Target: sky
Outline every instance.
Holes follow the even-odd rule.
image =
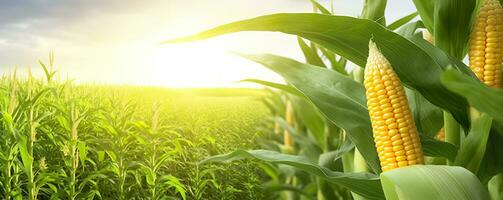
[[[257,64],[235,55],[230,52],[253,53],[271,53],[304,61],[294,36],[279,33],[251,32],[234,33],[203,41],[180,44],[160,44],[161,41],[191,34],[226,23],[268,14],[279,13],[312,12],[312,6],[308,0],[124,0],[73,0],[29,0],[7,1],[0,1],[0,72],[4,74],[9,73],[16,67],[21,74],[29,68],[36,74],[42,73],[38,60],[48,63],[48,54],[53,49],[55,56],[55,69],[60,79],[70,79],[78,83],[126,85],[142,85],[183,88],[192,87],[248,87],[252,85],[235,82],[247,78],[257,78],[281,83],[281,77]],[[388,23],[415,11],[412,1],[396,0],[388,0],[386,16]],[[359,16],[364,0],[333,0],[335,14],[340,15]],[[329,8],[332,0],[319,0],[319,2]]]

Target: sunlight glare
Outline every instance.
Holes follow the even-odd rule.
[[[186,88],[191,87],[239,87],[244,84],[235,84],[236,81],[248,78],[265,78],[269,80],[281,80],[278,76],[261,66],[231,53],[223,48],[221,44],[209,41],[203,41],[181,44],[175,44],[163,45],[158,48],[155,59],[155,73],[156,79],[162,82],[160,84],[170,87]]]

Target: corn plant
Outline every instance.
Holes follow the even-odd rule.
[[[336,147],[342,155],[344,170],[334,168],[334,162],[326,166],[320,164],[322,157],[318,155],[264,150],[241,150],[208,158],[203,162],[228,161],[250,158],[254,158],[280,166],[289,165],[323,181],[332,186],[339,186],[351,191],[353,196],[324,196],[321,192],[311,196],[320,199],[348,198],[361,199],[479,199],[500,198],[502,185],[498,180],[503,169],[500,161],[503,155],[498,147],[502,142],[503,107],[495,102],[502,101],[503,94],[499,88],[500,84],[502,60],[500,54],[503,47],[501,37],[501,2],[494,0],[445,1],[413,0],[417,13],[412,13],[388,25],[384,16],[387,0],[369,1],[365,1],[360,18],[336,15],[313,0],[314,7],[322,13],[295,13],[267,15],[224,25],[187,37],[166,41],[166,43],[184,42],[205,39],[225,34],[243,31],[274,31],[299,36],[298,42],[306,58],[306,63],[271,54],[241,55],[245,58],[261,64],[282,76],[288,85],[256,80],[254,81],[283,91],[312,105],[315,109],[309,112],[320,112],[328,127],[340,129],[339,136],[345,141],[354,145],[354,150],[343,150],[343,145]],[[445,142],[434,138],[442,127],[445,133]],[[284,123],[284,128],[293,133],[300,128]],[[426,41],[421,34],[426,31],[433,33],[430,41]],[[336,132],[329,131],[326,140],[337,138]],[[305,147],[303,138],[294,138],[293,142]],[[462,62],[468,51],[471,67]],[[355,65],[353,69],[346,66],[346,60]],[[412,22],[417,14],[421,19]],[[302,121],[307,124],[312,118]],[[306,106],[294,107],[299,110]],[[297,183],[287,182],[291,186]],[[313,187],[321,188],[321,184]]]
[[[166,123],[160,123],[160,104],[154,104],[152,110],[152,114],[149,125],[143,121],[136,122],[135,127],[140,130],[138,132],[143,133],[137,138],[141,145],[146,146],[144,153],[144,160],[139,163],[143,171],[150,195],[149,194],[149,199],[162,199],[167,198],[166,191],[172,187],[181,195],[183,199],[186,199],[185,188],[175,176],[169,175],[162,175],[163,168],[165,168],[168,161],[173,161],[173,157],[180,153],[180,149],[173,145],[171,140],[172,136],[178,134],[172,130],[174,128],[162,125]]]
[[[17,86],[18,83],[15,79],[16,73],[11,76],[5,81],[10,82],[9,88],[12,89],[3,88],[5,89],[2,101],[2,129],[4,134],[2,134],[2,152],[1,156],[2,162],[2,188],[3,198],[8,199],[16,198],[21,196],[21,192],[19,180],[19,174],[20,168],[16,164],[16,159],[19,152],[19,148],[15,142],[17,133],[21,127],[19,127],[20,123],[16,123],[13,119],[18,119],[17,115],[19,115],[18,105]]]
[[[55,70],[54,55],[51,51],[48,65],[40,61],[45,78],[35,77],[29,69],[25,78],[16,72],[0,77],[0,179],[0,198],[5,199],[204,199],[208,197],[216,199],[246,197],[260,199],[259,176],[252,162],[245,162],[228,167],[223,165],[212,167],[205,165],[199,168],[198,161],[204,157],[222,153],[241,146],[253,146],[253,142],[242,139],[253,138],[255,134],[235,132],[243,128],[253,131],[254,125],[262,117],[260,113],[242,115],[243,110],[259,110],[260,104],[249,99],[240,103],[219,100],[205,105],[192,102],[187,103],[184,95],[164,89],[142,87],[136,88],[89,85],[75,85],[71,80],[59,81]],[[170,109],[176,105],[165,99],[182,102],[185,110]],[[224,175],[234,171],[242,171],[241,176],[228,178]],[[244,104],[247,108],[239,110],[226,109],[230,106],[242,108]],[[222,118],[222,121],[213,122],[213,118]],[[230,120],[243,123],[228,123],[224,120]],[[222,143],[220,139],[234,142]],[[225,119],[220,116],[226,116],[233,119]],[[156,103],[162,101],[163,107]]]

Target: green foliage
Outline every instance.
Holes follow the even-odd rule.
[[[264,168],[272,179],[270,184],[287,191],[278,196],[282,199],[291,199],[310,196],[319,199],[352,198],[381,198],[385,194],[388,199],[412,199],[417,198],[442,199],[489,199],[486,185],[492,177],[503,172],[501,158],[502,152],[499,146],[503,140],[502,111],[499,106],[501,91],[489,88],[474,79],[474,75],[461,59],[465,58],[472,20],[481,1],[467,1],[413,0],[418,12],[406,16],[386,27],[384,16],[386,5],[385,1],[365,1],[361,18],[335,16],[316,1],[312,1],[315,11],[319,10],[322,14],[303,13],[273,14],[230,23],[190,36],[164,42],[169,43],[194,41],[241,31],[265,31],[280,32],[298,36],[298,43],[305,58],[306,64],[286,58],[268,54],[243,56],[263,65],[282,76],[289,85],[285,85],[256,80],[251,81],[280,90],[274,98],[264,100],[274,115],[272,122],[280,129],[261,141],[263,148],[273,150],[236,151],[232,153],[211,157],[207,161],[225,162],[248,158],[254,158],[271,163]],[[369,40],[375,41],[379,49],[388,60],[406,89],[410,106],[420,133],[424,154],[428,156],[448,158],[447,164],[463,166],[465,168],[446,166],[415,166],[391,170],[380,175],[385,192],[381,194],[370,186],[361,187],[347,184],[356,180],[347,180],[343,182],[331,181],[327,176],[352,176],[356,170],[380,173],[380,167],[375,152],[362,81],[364,77],[362,68],[346,69],[347,60],[363,68],[367,60]],[[424,27],[435,36],[434,45],[421,38],[417,31]],[[497,196],[501,186],[498,178],[491,182],[492,193]],[[292,114],[282,109],[294,101],[294,113],[296,117],[294,121],[289,120]],[[443,125],[447,143],[434,139]],[[446,164],[445,159],[427,159],[427,164]],[[422,21],[409,23],[418,13]],[[484,113],[479,116],[477,112],[469,110],[471,106]],[[293,147],[289,147],[289,138],[293,138]],[[349,197],[344,189],[354,192]],[[297,170],[309,173],[308,177]],[[284,131],[282,140],[280,132]]]
[[[415,18],[419,14],[416,12],[414,12],[395,21],[387,26],[387,28],[391,30],[395,30],[399,28],[408,23]]]
[[[489,195],[487,191],[477,178],[477,177],[464,168],[451,166],[416,165],[413,166],[395,169],[381,174],[382,185],[387,199],[391,200],[406,199],[416,200],[425,199],[462,199],[466,200],[479,199],[489,199]]]
[[[369,199],[381,199],[383,198],[379,180],[376,175],[363,173],[343,173],[330,170],[311,162],[308,158],[277,153],[273,151],[257,150],[253,150],[251,151],[237,151],[227,154],[211,157],[202,161],[203,162],[213,162],[217,161],[222,162],[226,162],[248,158],[254,158],[274,163],[284,164],[294,166],[300,169],[319,176],[330,182],[336,183],[348,188]]]
[[[365,66],[368,53],[368,42],[371,38],[390,62],[403,84],[418,91],[431,103],[452,113],[455,117],[464,127],[468,127],[469,120],[466,100],[446,88],[440,82],[441,73],[447,66],[440,63],[451,63],[463,71],[469,71],[468,67],[461,62],[452,63],[452,58],[445,54],[434,51],[426,51],[421,48],[430,48],[420,46],[372,21],[350,17],[300,13],[290,14],[274,14],[231,23],[191,36],[166,42],[184,42],[203,39],[229,33],[244,31],[278,31],[290,34],[294,34],[310,40],[330,50],[360,66]]]
[[[384,15],[387,2],[387,0],[365,0],[364,6],[360,17],[364,19],[368,19],[376,22],[380,24],[385,25],[386,24]]]
[[[328,119],[341,128],[345,129],[351,139],[362,153],[368,163],[375,172],[379,172],[380,168],[377,158],[377,154],[371,133],[370,119],[367,113],[363,86],[347,77],[335,72],[305,64],[300,63],[293,60],[277,56],[269,55],[259,55],[253,56],[249,55],[245,57],[256,62],[260,63],[281,75],[290,83],[302,92],[326,115]],[[314,79],[319,80],[318,84],[312,84]]]
[[[451,90],[465,97],[470,103],[474,107],[480,111],[488,114],[496,120],[502,122],[503,122],[503,104],[499,103],[503,101],[503,91],[494,88],[490,88],[479,81],[471,77],[462,74],[452,69],[448,69],[444,74],[442,78],[442,82]]]
[[[474,16],[476,5],[476,0],[467,0],[463,1],[451,0],[436,0],[434,15],[434,31],[435,45],[446,52],[450,55],[459,59],[463,59],[466,54],[468,47],[467,43],[471,32],[471,23]]]
[[[212,165],[197,167],[197,162],[205,157],[241,148],[255,148],[254,140],[259,134],[256,129],[267,110],[257,99],[265,94],[258,90],[174,90],[139,87],[77,86],[67,82],[58,81],[51,68],[43,67],[47,76],[45,80],[28,75],[26,79],[12,75],[0,77],[0,132],[0,194],[2,199],[203,199],[207,198],[218,199],[262,199],[261,179],[266,178],[252,162],[242,162],[224,166]],[[231,173],[237,176],[229,177],[225,175]],[[50,67],[54,63],[51,56]],[[236,175],[235,171],[243,172]]]
[[[455,164],[463,167],[469,170],[473,173],[477,173],[479,169],[481,163],[485,154],[486,146],[489,136],[492,122],[492,118],[485,114],[474,120],[472,126],[471,130],[468,135],[465,139],[460,148],[460,150],[457,156]]]
[[[436,0],[413,0],[413,2],[425,26],[430,33],[434,33],[434,18],[435,4]]]

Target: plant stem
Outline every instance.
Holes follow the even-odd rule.
[[[365,160],[361,154],[355,146],[354,157],[354,167],[353,172],[366,172],[368,171],[367,164]],[[352,195],[355,200],[365,199],[363,197],[353,192],[351,192]]]
[[[350,151],[345,153],[342,156],[343,171],[347,173],[353,172],[354,166],[354,153]],[[341,131],[342,141],[348,140],[350,138],[347,138],[346,133],[342,128]],[[342,145],[342,142],[341,143]]]
[[[460,145],[460,126],[451,114],[445,111],[444,112],[444,119],[445,137],[445,141],[454,145],[457,147],[461,146]],[[448,161],[448,164],[451,165],[452,163]]]
[[[357,148],[355,146],[354,159],[354,172],[366,172],[368,171],[367,164],[365,160]]]

